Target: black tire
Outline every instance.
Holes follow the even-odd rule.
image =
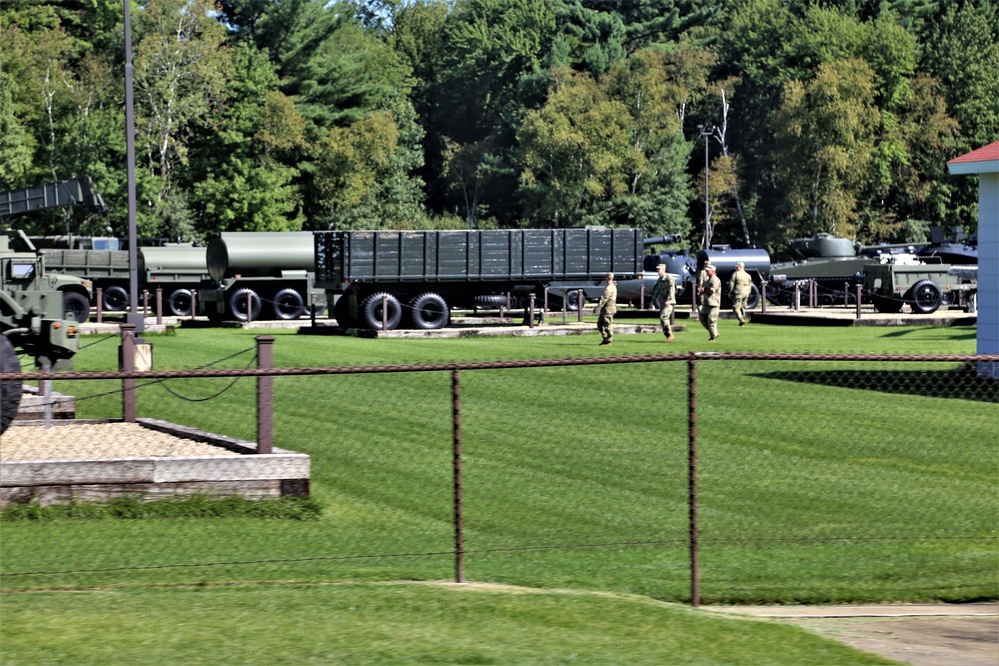
[[[761,299],[761,295],[759,289],[755,284],[751,284],[751,290],[747,299],[746,308],[747,311],[754,310],[759,306]]]
[[[414,328],[424,330],[435,330],[445,327],[450,319],[449,307],[443,297],[435,293],[428,292],[420,295],[410,301],[410,316]]]
[[[493,308],[500,307],[506,307],[508,303],[508,297],[504,294],[485,294],[474,297],[473,303],[475,307]]]
[[[368,297],[361,305],[359,315],[364,326],[373,330],[382,330],[383,324],[383,296],[385,304],[385,330],[392,330],[398,328],[402,315],[402,308],[397,298],[386,292],[378,292]]]
[[[68,319],[72,319],[81,324],[89,320],[90,312],[90,302],[84,295],[74,292],[63,292],[63,306],[64,318]]]
[[[273,308],[276,318],[282,320],[294,320],[299,318],[304,314],[306,310],[303,297],[299,292],[292,288],[287,288],[279,291],[273,298]]]
[[[261,310],[261,300],[255,291],[249,288],[242,288],[237,290],[230,296],[227,306],[227,312],[236,321],[246,322],[251,318],[258,321]],[[248,296],[251,303],[249,313],[248,311],[247,302]]]
[[[921,314],[931,314],[941,306],[942,294],[940,287],[936,283],[931,280],[919,280],[912,288],[908,294],[906,299],[910,304],[913,312]]]
[[[18,411],[22,393],[22,381],[18,379],[0,381],[0,434],[6,431],[15,417]],[[0,334],[0,372],[7,373],[19,373],[21,369],[19,360],[15,352],[12,342],[4,335]]]
[[[130,297],[128,292],[125,288],[118,285],[112,285],[103,289],[102,299],[103,303],[103,309],[107,311],[116,312],[127,310],[130,304]]]
[[[358,324],[358,319],[356,311],[353,316],[350,311],[351,309],[350,305],[351,295],[341,295],[335,302],[332,309],[332,314],[338,325],[344,328],[355,328]]]
[[[955,304],[956,300],[956,296],[955,292],[951,291],[944,291],[941,295],[941,303],[940,303],[942,307],[949,307]]]
[[[166,304],[167,310],[172,316],[186,316],[190,315],[193,302],[192,290],[186,289],[176,289],[168,295]]]

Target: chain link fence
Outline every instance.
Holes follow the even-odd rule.
[[[186,496],[186,509],[160,515],[136,500],[125,518],[70,510],[56,515],[11,502],[3,515],[0,565],[3,589],[204,582],[436,579],[615,590],[692,603],[834,602],[840,599],[995,599],[999,582],[999,383],[978,377],[976,363],[997,362],[996,357],[698,353],[670,355],[357,367],[267,368],[258,350],[248,349],[203,368],[181,371],[62,373],[54,383],[59,392],[77,396],[77,416],[120,417],[132,394],[136,419],[158,419],[192,428],[306,454],[310,458],[309,499],[282,498],[285,509],[269,513],[195,494]],[[87,421],[51,428],[65,444]],[[191,476],[225,462],[194,455]],[[4,450],[25,431],[16,425],[4,437]],[[128,457],[130,441],[120,441],[113,456]]]

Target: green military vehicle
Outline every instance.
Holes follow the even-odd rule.
[[[0,260],[3,266],[3,281],[6,289],[11,290],[42,291],[54,291],[58,293],[62,303],[61,317],[83,323],[89,320],[93,290],[90,281],[76,276],[46,271],[45,256],[38,250],[21,230],[9,230],[0,236]]]
[[[876,310],[883,313],[900,313],[904,305],[908,305],[914,314],[930,314],[942,307],[959,306],[969,312],[974,312],[977,299],[977,273],[969,271],[967,266],[955,267],[949,264],[931,261],[931,256],[919,261],[889,261],[865,267],[864,286]]]
[[[6,234],[0,237],[0,373],[20,373],[19,352],[34,357],[37,366],[45,370],[70,369],[72,356],[78,351],[79,340],[76,320],[63,316],[65,294],[57,288],[58,282],[45,277],[43,256],[37,253],[18,253],[9,251],[10,239]],[[17,413],[21,399],[22,383],[19,379],[0,380],[0,434],[7,429]]]

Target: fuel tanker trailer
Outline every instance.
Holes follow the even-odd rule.
[[[144,289],[154,293],[157,288],[162,289],[165,311],[172,316],[186,316],[191,314],[193,295],[204,280],[209,279],[205,247],[191,244],[169,244],[161,247],[140,247],[137,254],[139,275]]]
[[[544,290],[552,284],[596,284],[612,271],[619,280],[636,280],[642,276],[643,233],[641,229],[590,227],[551,229],[414,231],[339,231],[315,232],[316,287],[325,289],[328,302],[334,303],[332,313],[341,326],[356,328],[393,329],[401,325],[429,331],[448,325],[451,309],[501,305],[514,297],[522,303],[534,293],[540,305]]]
[[[315,262],[313,232],[223,232],[214,235],[207,245],[206,258],[209,277],[198,289],[198,309],[213,320],[227,319],[241,321],[273,318],[283,320],[297,319],[314,307],[317,314],[326,309],[325,291],[313,289]]]
[[[760,288],[770,277],[772,265],[769,253],[765,249],[753,248],[732,248],[728,245],[713,245],[710,249],[700,250],[697,254],[695,270],[692,274],[688,272],[686,276],[692,280],[691,289],[696,286],[696,277],[705,264],[709,263],[715,267],[717,276],[723,284],[722,307],[730,307],[731,303],[728,294],[728,283],[739,262],[744,263],[744,269],[751,277],[753,282],[750,295],[746,305],[747,310],[755,309],[760,303]]]

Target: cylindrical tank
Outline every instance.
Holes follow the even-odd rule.
[[[236,275],[251,277],[280,276],[282,271],[297,270],[315,271],[314,245],[313,234],[309,232],[224,232],[215,235],[209,243],[207,250],[207,264],[209,275],[218,283]]]
[[[151,273],[161,273],[202,275],[206,274],[206,247],[184,246],[169,246],[167,247],[142,247],[138,249],[138,263],[140,275],[147,275],[147,271]]]
[[[733,249],[728,246],[714,246],[710,249],[699,251],[697,257],[697,270],[699,271],[708,260],[716,268],[716,272],[719,276],[734,273],[736,264],[740,261],[744,263],[746,271],[752,275],[759,275],[763,280],[768,279],[771,269],[771,263],[769,253],[763,249],[753,248]]]

